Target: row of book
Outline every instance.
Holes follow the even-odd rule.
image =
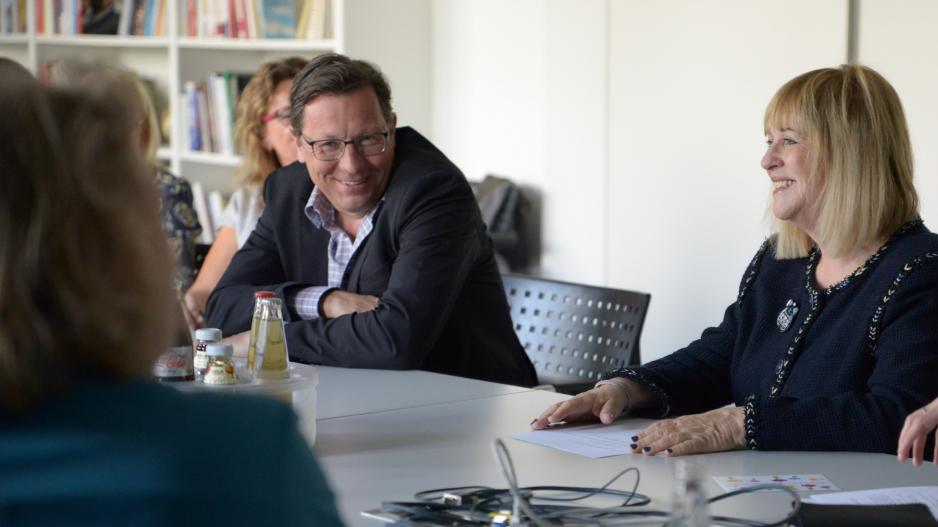
[[[326,39],[329,0],[183,0],[178,6],[185,16],[184,35],[191,37],[237,38],[242,39],[271,38]],[[82,0],[0,0],[0,34],[25,33],[27,24],[26,17],[28,2],[35,2],[35,28],[38,35],[116,34],[123,36],[164,36],[168,33],[167,20],[168,2],[177,0],[118,0],[95,7]]]
[[[225,203],[225,200],[220,192],[216,190],[206,192],[202,184],[196,181],[190,181],[193,198],[193,206],[195,210],[202,228],[202,233],[197,241],[203,244],[211,244],[214,240],[214,234],[220,226]]]
[[[184,86],[183,103],[185,119],[185,143],[191,151],[212,152],[231,155],[235,153],[233,132],[235,112],[240,95],[250,78],[250,73],[223,72],[217,73],[212,72],[204,79],[186,82]]]
[[[210,37],[243,39],[270,38],[325,39],[327,30],[326,24],[329,5],[328,0],[185,0],[186,26],[186,35],[190,37]]]
[[[0,4],[0,34],[10,34],[25,33],[27,28],[26,15],[26,0],[3,0]]]
[[[125,36],[165,36],[168,32],[166,21],[169,0],[125,0],[95,7],[82,0],[28,0],[35,1],[35,30],[37,35],[58,35],[71,36],[83,34],[117,34]],[[26,0],[4,0],[4,15],[7,10],[7,2],[17,6],[14,10],[21,18],[25,16]],[[21,25],[25,30],[25,19]]]
[[[176,0],[124,0],[116,33],[123,36],[164,36],[168,33],[166,25],[167,13],[167,2]]]

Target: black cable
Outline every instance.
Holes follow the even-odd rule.
[[[661,519],[667,526],[671,511],[636,508],[649,504],[650,498],[637,492],[640,480],[640,472],[635,466],[624,469],[601,487],[536,486],[519,488],[516,484],[516,479],[510,457],[503,444],[496,440],[496,457],[503,470],[511,488],[503,489],[480,486],[469,486],[433,489],[415,493],[416,502],[383,502],[383,508],[401,517],[395,524],[410,527],[424,527],[428,522],[434,525],[469,526],[493,525],[493,516],[506,509],[512,509],[511,524],[526,519],[517,516],[521,510],[536,524],[561,526],[592,525],[612,526],[645,524],[653,518]],[[762,484],[721,494],[707,500],[711,504],[737,496],[767,490],[781,490],[793,496],[792,509],[784,519],[770,523],[749,519],[724,516],[710,516],[710,523],[732,527],[776,527],[792,523],[798,515],[801,505],[800,497],[788,487],[775,484]],[[612,507],[579,507],[546,504],[538,502],[572,502],[603,495],[627,498],[621,505]],[[618,479],[629,472],[635,472],[635,482],[631,491],[608,488]],[[538,496],[538,492],[576,493],[580,495],[570,497]],[[442,502],[451,496],[455,503]]]

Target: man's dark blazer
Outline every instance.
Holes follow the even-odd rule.
[[[328,319],[301,320],[290,305],[284,312],[290,358],[301,362],[348,367],[392,369],[420,369],[499,382],[529,386],[536,383],[536,375],[513,330],[506,299],[490,241],[470,187],[459,169],[419,133],[407,127],[396,129],[395,156],[388,187],[375,216],[373,230],[349,262],[341,285],[342,290],[380,297],[376,310]],[[271,174],[265,185],[265,209],[253,233],[234,258],[207,303],[207,326],[221,328],[226,336],[250,329],[254,291],[270,290],[283,299],[290,299],[305,286],[327,286],[329,232],[313,226],[303,210],[314,187],[304,164],[294,163]]]

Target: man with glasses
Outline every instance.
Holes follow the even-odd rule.
[[[419,369],[526,386],[535,384],[536,375],[514,332],[490,241],[471,190],[462,173],[432,143],[411,128],[396,128],[389,87],[381,72],[369,64],[334,53],[315,57],[295,79],[291,97],[291,123],[296,134],[299,161],[272,174],[265,185],[266,208],[250,238],[236,255],[208,302],[208,326],[219,327],[243,349],[252,318],[253,292],[269,289],[283,300],[290,360],[335,366],[394,369]]]

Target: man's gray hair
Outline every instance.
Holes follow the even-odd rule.
[[[364,61],[351,59],[345,55],[333,53],[320,55],[310,61],[296,77],[291,92],[291,123],[295,134],[300,137],[303,123],[304,108],[313,99],[324,94],[342,94],[349,93],[368,86],[373,87],[386,122],[390,123],[392,114],[390,86],[381,72],[376,66]]]

